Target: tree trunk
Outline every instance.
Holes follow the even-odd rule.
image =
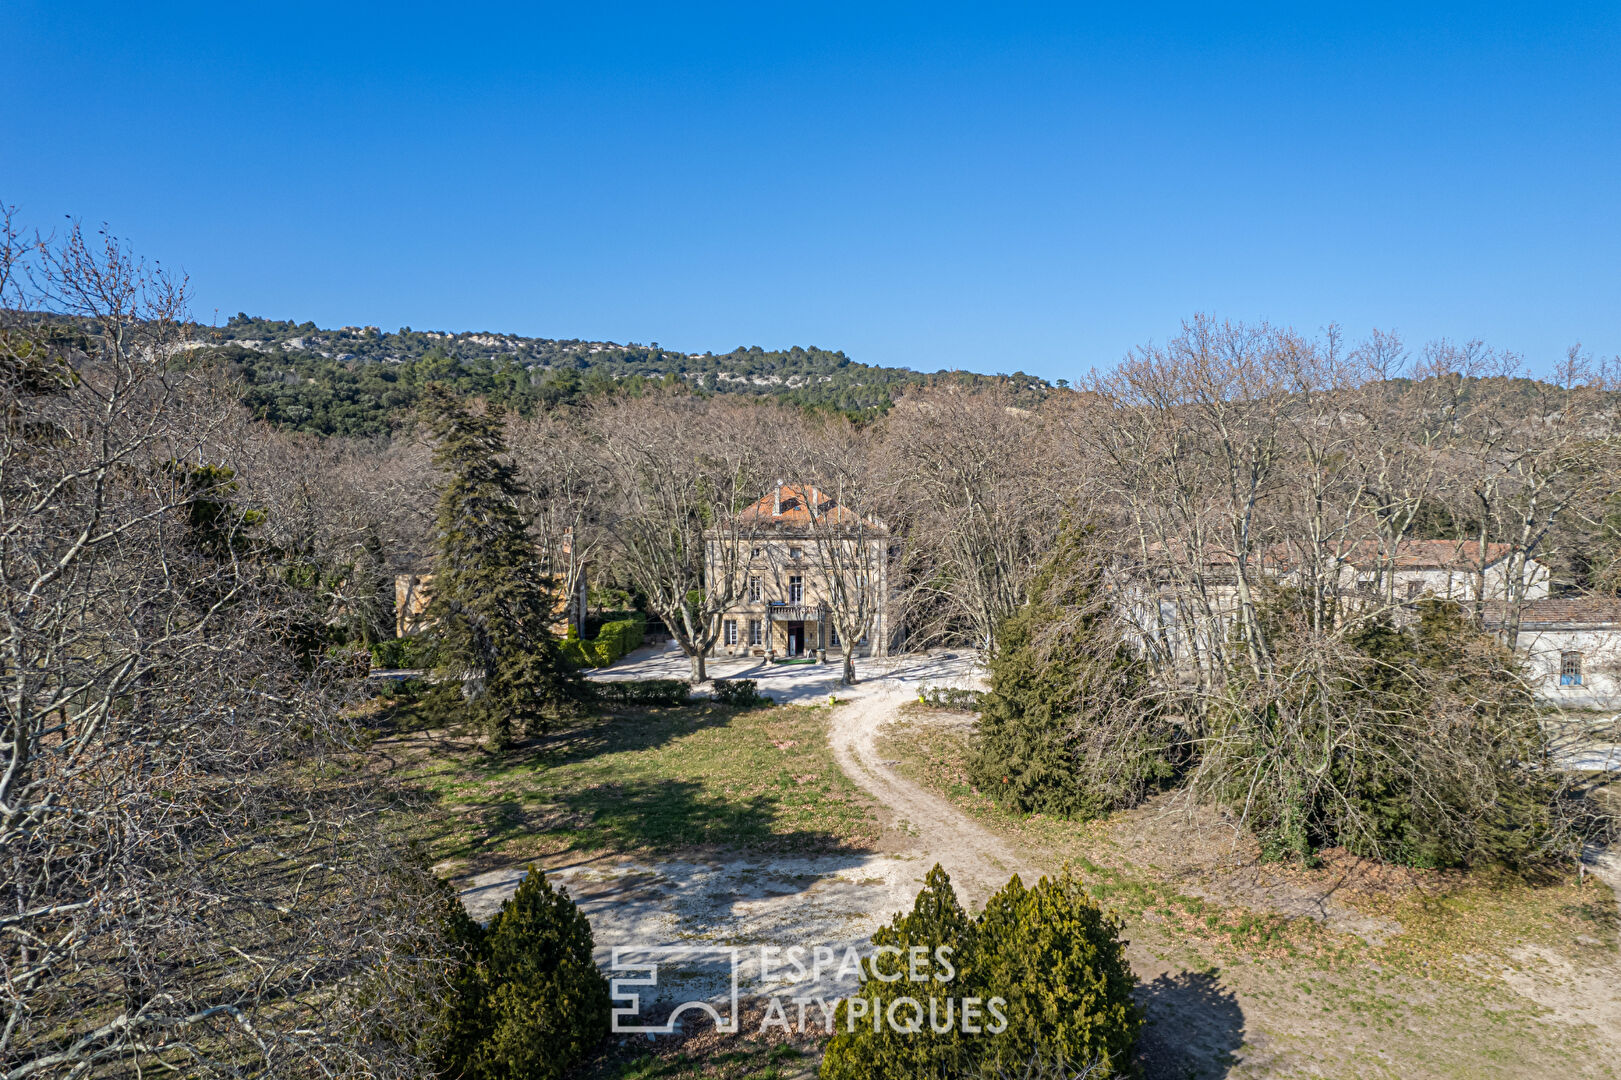
[[[843,670],[841,680],[841,685],[853,685],[857,682],[853,660],[853,651],[847,651],[843,653]]]
[[[692,679],[694,685],[700,684],[707,681],[704,652],[701,648],[691,653]]]

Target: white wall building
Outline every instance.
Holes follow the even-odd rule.
[[[1621,600],[1586,596],[1542,598],[1524,605],[1515,646],[1527,659],[1533,692],[1544,701],[1567,708],[1607,710],[1621,709]],[[1488,625],[1500,629],[1501,619],[1488,619]]]

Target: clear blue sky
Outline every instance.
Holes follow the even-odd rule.
[[[1167,338],[1194,311],[1297,325],[1394,328],[1410,340],[1481,337],[1544,368],[1576,341],[1603,355],[1621,352],[1621,4],[1316,5],[974,5],[543,5],[152,4],[6,0],[0,4],[0,196],[32,222],[105,221],[145,253],[191,274],[198,317],[241,311],[331,325],[363,323],[661,343],[691,351],[814,343],[875,363],[1071,376],[1115,362],[1132,344]]]

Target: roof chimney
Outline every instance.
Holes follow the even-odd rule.
[[[780,516],[782,511],[781,506],[783,480],[778,479],[775,488],[773,510],[773,516]]]

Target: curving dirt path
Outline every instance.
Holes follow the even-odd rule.
[[[1005,840],[980,825],[945,800],[895,773],[879,754],[877,744],[879,729],[896,718],[898,708],[916,695],[920,679],[882,676],[845,690],[849,697],[832,710],[828,738],[838,764],[848,777],[876,799],[925,856],[929,866],[937,862],[945,869],[964,904],[981,905],[1016,872],[1030,884],[1040,872]],[[964,686],[975,680],[966,667],[955,681]]]

